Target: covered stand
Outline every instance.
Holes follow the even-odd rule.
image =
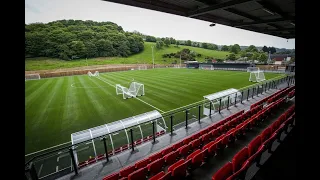
[[[92,147],[94,153],[93,155],[97,158],[97,145],[95,144],[96,140],[93,138],[99,137],[106,136],[110,141],[112,149],[114,154],[116,148],[115,145],[115,141],[118,141],[118,145],[119,143],[119,139],[124,140],[120,143],[122,143],[129,146],[130,142],[128,131],[132,128],[133,129],[138,129],[139,133],[139,137],[143,138],[144,136],[148,136],[150,132],[150,128],[146,128],[152,126],[145,126],[150,124],[154,121],[156,122],[161,120],[164,126],[159,129],[166,131],[167,126],[166,125],[163,116],[156,110],[152,111],[148,112],[127,118],[109,123],[85,130],[74,133],[71,134],[71,139],[72,145],[79,143],[85,142],[86,145],[90,144],[90,147]],[[74,153],[77,165],[79,163],[78,156],[78,149],[79,148],[75,147]],[[118,135],[116,140],[111,137],[114,135]],[[119,137],[119,135],[123,135],[125,137]]]

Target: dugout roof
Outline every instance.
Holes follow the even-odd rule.
[[[231,94],[238,92],[238,90],[233,88],[231,88],[229,89],[215,93],[204,96],[203,96],[204,98],[209,100],[210,101],[223,97],[224,97]]]
[[[206,21],[212,23],[216,23],[238,28],[288,39],[295,38],[295,0],[104,0],[117,3],[163,12],[188,17]]]
[[[121,130],[127,129],[134,126],[147,122],[161,118],[162,118],[162,116],[157,110],[153,110],[153,111],[148,112],[134,116],[120,120],[110,123],[102,125],[85,130],[77,132],[71,134],[71,138],[72,144],[75,144],[89,140],[100,136],[110,134],[118,131]]]

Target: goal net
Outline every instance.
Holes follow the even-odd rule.
[[[25,81],[28,80],[37,80],[41,79],[40,76],[40,74],[25,74]]]
[[[116,84],[116,93],[117,95],[122,94],[123,94],[123,99],[145,95],[144,88],[144,84],[143,84],[136,82],[131,82],[131,83],[129,87],[130,88],[127,88],[119,84]]]
[[[147,70],[147,66],[140,66],[139,65],[138,70]]]
[[[199,69],[206,70],[214,70],[214,69],[213,65],[206,65],[200,64]]]
[[[180,65],[174,65],[174,68],[180,68]]]
[[[264,74],[264,72],[262,71],[254,71],[250,72],[250,74],[249,81],[254,82],[260,82],[266,80]]]
[[[257,67],[247,67],[247,72],[250,72],[259,71],[261,70]]]
[[[90,77],[93,76],[99,76],[99,72],[97,71],[96,70],[94,74],[91,73],[91,71],[89,71],[88,74]]]

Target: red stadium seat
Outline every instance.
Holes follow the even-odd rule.
[[[147,158],[144,159],[139,161],[135,163],[135,168],[138,169],[145,167],[149,164],[149,159]]]
[[[265,129],[261,134],[261,143],[263,143],[270,137],[272,133],[271,132],[271,128],[269,127]]]
[[[159,178],[159,180],[170,180],[171,178],[171,171],[168,171],[165,175]]]
[[[191,154],[187,156],[186,160],[190,160],[191,159],[196,155],[200,153],[201,151],[202,150],[198,149],[192,153]]]
[[[159,172],[159,173],[155,175],[148,179],[151,180],[158,180],[162,177],[166,175],[165,174],[164,171],[163,171]]]
[[[248,149],[249,148],[245,147],[241,150],[233,157],[232,162],[233,168],[233,172],[235,172],[239,170],[247,159],[249,158]]]
[[[248,152],[249,156],[251,156],[257,151],[261,144],[261,138],[259,134],[258,136],[251,141],[248,146]]]
[[[210,134],[208,133],[209,134],[205,134],[201,136],[201,141],[202,145],[204,145],[210,142]]]
[[[175,168],[180,165],[184,163],[186,161],[184,159],[180,159],[180,160],[170,166],[169,166],[167,171],[170,172],[168,171],[172,172],[174,168]]]
[[[182,141],[181,141],[177,143],[172,146],[174,150],[176,150],[183,146],[184,145]]]
[[[192,149],[198,149],[200,147],[201,143],[202,142],[198,139],[196,139],[191,142],[190,143],[192,147]]]
[[[164,159],[162,158],[160,158],[156,160],[147,165],[147,168],[150,175],[153,175],[159,173],[161,171],[164,164]]]
[[[137,170],[132,173],[128,175],[128,180],[145,180],[146,178],[146,174],[147,170],[146,172],[146,167],[144,168],[140,168],[142,169]]]
[[[162,156],[167,155],[169,153],[173,151],[173,147],[171,146],[169,146],[169,147],[161,151]]]
[[[160,158],[162,158],[162,156],[161,152],[157,152],[159,153],[156,153],[152,155],[149,157],[149,161],[152,162]]]
[[[191,169],[195,169],[199,167],[203,164],[204,157],[204,153],[201,151],[198,153],[193,157],[192,158]]]
[[[233,163],[229,162],[227,163],[222,167],[213,175],[212,180],[225,180],[233,174],[233,169],[232,164]]]
[[[191,146],[190,144],[186,145],[185,145],[181,147],[178,149],[179,153],[179,155],[183,157],[187,157],[188,154]]]
[[[170,165],[176,162],[179,155],[179,152],[178,151],[174,151],[164,156],[165,161],[166,165]]]
[[[111,174],[103,178],[103,180],[118,180],[119,178],[119,173],[117,172],[112,174]]]
[[[120,169],[119,175],[122,177],[126,177],[130,174],[135,171],[135,166],[129,166],[125,168],[121,170]]]
[[[241,168],[236,172],[226,179],[227,180],[236,180],[240,179],[244,180],[245,178],[245,177],[247,170],[249,167],[250,166],[249,161],[245,161]]]
[[[184,179],[186,175],[187,166],[187,162],[184,162],[178,165],[174,168],[173,167],[172,172],[171,176],[174,178],[178,178],[179,179],[183,178]]]

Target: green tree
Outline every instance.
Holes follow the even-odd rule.
[[[263,46],[262,51],[265,52],[269,53],[269,48],[267,46]]]
[[[236,60],[236,55],[233,53],[231,53],[228,57],[228,59],[233,61]]]
[[[208,44],[207,43],[203,43],[201,44],[202,48],[207,49],[208,48]]]
[[[237,54],[237,53],[241,51],[241,49],[239,45],[237,44],[233,44],[235,45],[231,46],[230,52]]]
[[[170,39],[169,38],[165,38],[164,44],[166,44],[164,45],[168,47],[171,43]]]
[[[179,47],[179,43],[180,44],[178,40],[176,42],[176,47]]]
[[[244,51],[249,52],[258,52],[257,48],[253,45],[251,45]]]
[[[229,51],[229,50],[228,46],[224,45],[221,47],[221,51]]]
[[[185,44],[187,46],[191,46],[192,42],[191,40],[187,40]]]
[[[261,53],[258,59],[260,61],[258,62],[267,63],[267,61],[268,57],[267,57],[266,53]]]

